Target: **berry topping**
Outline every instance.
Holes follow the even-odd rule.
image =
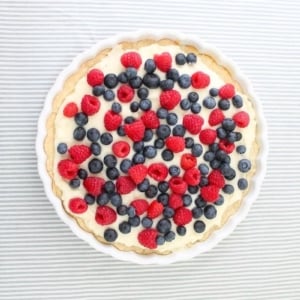
[[[175,194],[171,194],[169,198],[168,206],[173,209],[176,210],[178,208],[183,206],[183,201],[181,195]]]
[[[158,69],[163,72],[167,72],[171,67],[172,63],[172,58],[170,54],[171,53],[166,52],[162,52],[164,53],[154,55],[154,61]]]
[[[69,202],[69,208],[71,212],[78,214],[84,213],[88,208],[88,206],[85,200],[81,198],[71,198]]]
[[[197,56],[193,53],[188,53],[186,57],[186,59],[187,63],[192,64],[192,63],[196,63],[197,61]]]
[[[199,138],[202,144],[208,145],[214,143],[215,140],[217,136],[217,132],[215,130],[211,129],[205,129],[200,132]]]
[[[88,177],[83,181],[83,185],[88,193],[94,196],[98,196],[101,192],[101,190],[105,183],[104,179],[103,179],[99,177]]]
[[[174,223],[179,226],[182,226],[187,224],[191,222],[192,218],[192,212],[188,209],[184,207],[179,207],[181,208],[176,209],[175,213],[173,217]]]
[[[130,67],[138,69],[142,63],[142,59],[139,53],[132,51],[130,52],[124,53],[121,57],[121,62],[124,67],[128,68]]]
[[[191,79],[189,75],[187,74],[181,74],[183,75],[179,76],[178,80],[178,84],[181,88],[186,89],[190,87],[191,83]]]
[[[142,140],[144,136],[145,131],[145,127],[142,121],[141,120],[137,120],[130,124],[125,124],[124,129],[124,130],[126,134],[132,141],[137,142]]]
[[[220,88],[219,91],[219,96],[222,98],[228,99],[233,97],[235,94],[235,89],[233,85],[231,84],[226,84]]]
[[[199,220],[194,223],[194,228],[195,232],[200,233],[204,232],[206,227],[205,223],[202,221]]]
[[[148,168],[148,172],[149,176],[153,178],[154,180],[158,181],[162,181],[167,177],[168,173],[168,168],[162,163],[152,163]]]
[[[235,144],[233,143],[227,142],[229,141],[222,139],[224,140],[220,140],[219,144],[219,148],[227,153],[228,153],[228,154],[233,152],[235,148]]]
[[[123,158],[127,156],[129,154],[130,150],[130,146],[127,142],[123,141],[117,141],[119,142],[115,142],[112,146],[112,150],[114,154],[118,157]]]
[[[164,208],[162,204],[156,200],[155,200],[150,203],[150,204],[147,211],[147,217],[153,219],[161,215],[163,211]]]
[[[225,184],[225,180],[223,174],[218,170],[212,170],[210,174],[208,176],[208,180],[209,184],[217,186],[219,188],[223,188]]]
[[[203,118],[197,115],[192,114],[188,114],[183,117],[183,125],[187,130],[189,132],[192,134],[196,134],[200,133],[201,129],[202,126],[204,122]]]
[[[243,111],[236,113],[233,117],[233,119],[237,126],[242,128],[247,127],[250,121],[250,119],[248,113],[247,113]]]
[[[207,87],[210,83],[210,77],[206,74],[202,72],[198,71],[199,72],[195,72],[191,77],[191,83],[193,87],[198,89]]]
[[[144,124],[146,128],[153,129],[155,129],[159,127],[160,123],[158,118],[154,110],[148,110],[142,115],[141,119]]]
[[[89,95],[85,95],[82,99],[81,104],[81,108],[84,113],[89,116],[89,115],[93,115],[99,111],[100,107],[100,102],[97,97]]]
[[[141,183],[145,178],[147,175],[148,170],[146,166],[142,164],[136,164],[138,165],[131,166],[128,171],[128,173],[133,182],[137,184]]]
[[[242,178],[238,180],[238,188],[241,190],[243,190],[247,189],[248,185],[248,181],[246,179]]]
[[[217,200],[219,196],[219,188],[215,185],[208,185],[201,188],[201,197],[202,197],[204,201],[209,202],[213,202],[217,201]]]
[[[215,109],[212,111],[211,112],[209,116],[209,120],[208,118],[209,125],[214,126],[219,124],[223,121],[225,117],[223,112],[221,112],[223,111],[219,109]]]
[[[91,151],[89,147],[85,145],[73,145],[69,150],[70,157],[71,157],[73,161],[77,164],[79,164],[83,163],[86,159],[90,157],[91,153]]]
[[[61,143],[57,145],[57,152],[60,154],[65,154],[67,152],[68,148],[67,144],[65,143]]]
[[[58,164],[58,171],[61,176],[66,179],[72,179],[76,177],[77,176],[78,168],[77,164],[71,160],[69,159],[64,159],[66,160],[61,160]]]
[[[149,206],[148,201],[147,201],[144,199],[135,199],[137,200],[133,200],[130,204],[135,210],[135,212],[137,215],[141,215],[146,212]]]
[[[98,224],[103,225],[107,225],[111,224],[115,222],[117,218],[117,214],[116,214],[115,210],[108,206],[99,206],[96,211],[95,220]]]
[[[187,153],[185,154],[183,154],[181,158],[180,165],[184,170],[187,170],[192,168],[196,166],[197,162],[196,158],[192,155]]]
[[[235,95],[232,99],[232,101],[233,105],[237,108],[241,108],[243,105],[243,100],[241,96],[237,95]]]
[[[177,54],[176,54],[175,58],[176,64],[180,65],[184,65],[186,62],[186,57],[183,53],[179,53]]]
[[[166,90],[168,91],[163,91],[160,95],[160,105],[164,108],[168,110],[172,110],[173,109],[179,104],[181,97],[180,93],[178,91],[174,90]]]
[[[93,87],[102,84],[104,79],[104,75],[102,71],[98,69],[91,69],[87,74],[87,81],[89,85]]]
[[[128,194],[134,190],[136,186],[132,179],[128,176],[121,176],[117,179],[116,184],[116,188],[118,193],[123,194]]]
[[[154,249],[157,248],[157,244],[156,240],[158,235],[158,231],[157,230],[152,228],[147,228],[149,229],[145,229],[138,234],[138,240],[141,245],[145,247],[150,249]]]
[[[238,169],[242,172],[244,173],[249,171],[251,168],[251,162],[247,159],[243,159],[239,161],[238,164]]]
[[[216,209],[213,205],[207,205],[204,209],[204,215],[207,219],[211,219],[215,218],[217,214],[217,210]]]
[[[193,169],[186,170],[184,174],[183,179],[185,180],[188,185],[193,186],[198,185],[200,181],[200,171],[196,168],[191,168]]]
[[[117,239],[118,235],[116,231],[113,229],[109,228],[105,230],[104,233],[104,239],[108,242],[113,242]]]
[[[185,141],[183,137],[177,136],[171,136],[166,139],[166,145],[168,149],[175,153],[177,153],[183,151],[185,148]]]
[[[64,107],[63,112],[64,116],[68,117],[70,118],[75,116],[78,112],[78,108],[76,103],[72,102],[69,103]]]
[[[179,194],[181,195],[185,193],[187,189],[187,183],[180,177],[174,177],[170,179],[169,184],[170,188],[174,193]]]
[[[127,85],[122,85],[118,88],[117,92],[118,100],[119,98],[120,102],[127,103],[131,101],[134,97],[134,92],[133,88]]]

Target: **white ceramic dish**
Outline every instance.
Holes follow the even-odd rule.
[[[100,251],[108,254],[120,260],[129,261],[140,264],[169,264],[177,261],[189,259],[193,257],[209,250],[230,234],[239,223],[244,219],[248,212],[251,205],[257,197],[265,175],[267,155],[267,128],[260,102],[254,92],[250,83],[232,61],[227,58],[214,47],[206,43],[194,36],[171,31],[163,31],[155,32],[139,31],[126,34],[121,34],[105,40],[101,41],[91,48],[76,57],[68,67],[61,72],[48,94],[38,122],[38,131],[36,143],[36,149],[38,161],[38,168],[47,196],[55,208],[57,213],[60,217],[72,230],[76,235],[90,244],[91,246]],[[234,79],[235,77],[244,90],[251,98],[256,111],[256,115],[258,124],[258,131],[257,140],[260,146],[256,164],[257,171],[251,181],[256,183],[251,185],[250,190],[239,209],[220,230],[216,231],[205,241],[185,250],[167,255],[140,255],[133,252],[128,252],[120,251],[113,246],[103,244],[97,241],[92,234],[87,233],[79,227],[74,219],[67,215],[62,207],[61,202],[53,193],[51,187],[51,181],[46,170],[46,155],[44,151],[43,145],[46,134],[46,120],[51,111],[51,107],[52,101],[56,94],[63,88],[63,84],[66,79],[77,70],[82,63],[90,58],[94,57],[102,49],[111,47],[119,42],[127,40],[132,41],[140,40],[145,38],[153,38],[157,39],[164,38],[177,39],[185,43],[193,45],[202,51],[214,57],[217,62],[230,70]]]

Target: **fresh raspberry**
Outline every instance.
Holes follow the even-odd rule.
[[[233,152],[235,148],[235,144],[234,143],[230,143],[230,142],[224,139],[220,140],[219,144],[219,148],[229,154]]]
[[[85,145],[73,145],[73,146],[69,148],[69,152],[70,156],[75,163],[80,164],[84,162],[91,154],[91,152],[90,147],[89,147]]]
[[[78,214],[84,213],[87,210],[88,206],[84,199],[80,198],[71,198],[69,202],[69,208],[71,212]]]
[[[116,184],[116,188],[118,193],[123,194],[128,194],[134,190],[136,186],[135,184],[129,176],[121,176],[117,179]]]
[[[78,108],[76,103],[75,102],[71,102],[69,103],[64,107],[63,112],[64,116],[68,117],[70,118],[75,116],[78,112]]]
[[[135,212],[137,215],[141,215],[146,212],[149,206],[148,201],[147,201],[144,199],[137,199],[133,201],[130,204],[130,206],[134,207],[135,211]]]
[[[157,246],[156,239],[158,235],[158,231],[157,230],[152,228],[147,228],[149,229],[144,229],[143,231],[139,232],[138,236],[138,240],[141,245],[145,247],[150,249],[154,249],[158,247]]]
[[[138,69],[142,63],[142,59],[139,53],[132,51],[131,52],[127,52],[122,55],[120,60],[121,60],[122,65],[126,68],[131,67]]]
[[[83,181],[83,185],[88,193],[94,196],[98,196],[101,192],[101,190],[104,184],[105,184],[105,180],[99,177],[95,177],[91,176],[92,177],[88,177]]]
[[[185,193],[187,189],[187,183],[180,177],[174,177],[170,179],[169,184],[170,188],[174,193],[179,194],[181,195]]]
[[[208,176],[208,180],[209,184],[217,186],[219,188],[223,188],[225,185],[225,180],[223,174],[218,170],[212,170],[210,174]]]
[[[177,136],[171,136],[166,139],[166,147],[173,152],[176,153],[183,151],[185,148],[185,141],[183,137]]]
[[[164,108],[168,110],[171,110],[175,108],[179,103],[181,99],[181,96],[179,92],[175,90],[168,90],[166,91],[162,91],[160,95],[160,105]]]
[[[141,119],[144,124],[146,128],[153,129],[159,128],[160,122],[154,110],[149,110],[142,115]]]
[[[222,110],[217,108],[217,109],[212,110],[209,116],[208,123],[209,121],[209,125],[214,126],[221,123],[224,119],[225,118],[224,114]]]
[[[127,103],[131,101],[134,97],[134,90],[128,85],[122,85],[118,88],[117,92],[117,96],[120,101],[120,102]]]
[[[198,89],[207,87],[210,83],[210,77],[206,74],[200,71],[196,72],[191,76],[191,83],[193,87]]]
[[[171,67],[172,63],[172,58],[170,54],[171,53],[166,52],[162,52],[164,53],[154,55],[154,61],[158,69],[163,72],[167,72]]]
[[[149,176],[153,178],[154,180],[159,181],[163,181],[168,175],[168,168],[162,163],[152,163],[148,168],[148,172]]]
[[[187,154],[183,154],[181,158],[180,165],[182,169],[187,170],[192,168],[196,166],[197,162],[197,159],[191,154],[185,153]]]
[[[95,216],[95,220],[98,224],[103,225],[107,225],[111,224],[115,222],[117,218],[117,214],[116,213],[111,207],[107,206],[99,206],[97,208]]]
[[[146,166],[142,164],[136,164],[138,165],[131,166],[128,171],[128,174],[134,183],[137,184],[141,183],[145,178],[147,176],[147,172],[148,170]]]
[[[203,118],[197,115],[191,114],[186,114],[183,118],[183,125],[186,129],[186,130],[192,134],[196,134],[200,133],[201,129],[202,126],[204,122]]]
[[[130,150],[130,146],[127,142],[123,141],[118,141],[113,144],[112,149],[113,152],[117,157],[122,158],[126,157],[129,154]]]
[[[87,81],[89,85],[93,87],[97,85],[101,85],[103,83],[104,79],[104,75],[102,71],[98,69],[93,69],[89,71],[87,75]]]
[[[58,171],[61,176],[66,179],[70,179],[70,180],[76,177],[77,176],[78,168],[77,164],[71,160],[69,159],[64,159],[66,160],[61,160],[58,164]]]
[[[248,126],[250,121],[250,120],[249,116],[247,112],[242,111],[237,113],[233,116],[233,119],[238,127],[244,128]]]
[[[153,219],[157,217],[162,213],[164,208],[163,204],[162,204],[156,200],[155,200],[151,202],[147,210],[147,217]]]
[[[219,188],[215,185],[210,185],[212,184],[205,186],[201,188],[201,197],[202,197],[204,201],[209,202],[214,202],[218,199],[219,195]]]
[[[169,197],[168,206],[174,209],[175,211],[178,208],[183,206],[183,201],[181,195],[175,194],[171,194]]]
[[[93,115],[99,111],[100,107],[100,102],[97,97],[89,95],[85,95],[82,99],[81,104],[81,110],[87,115]]]
[[[179,226],[182,226],[187,224],[191,222],[192,220],[192,213],[189,209],[184,207],[179,207],[181,208],[176,209],[175,213],[173,217],[174,223]]]
[[[202,144],[208,145],[214,143],[215,140],[217,136],[217,132],[215,130],[211,129],[205,129],[200,132],[199,138]]]
[[[196,168],[191,168],[193,169],[186,170],[183,176],[183,178],[186,182],[189,185],[194,186],[199,184],[201,175],[199,170]]]
[[[226,84],[222,86],[219,90],[219,96],[222,98],[228,99],[233,97],[235,94],[235,89],[233,85],[231,84]]]
[[[111,110],[110,110],[106,112],[104,116],[104,125],[106,129],[106,130],[111,131],[115,130],[120,126],[122,122],[122,118],[121,115],[118,114]]]
[[[124,130],[126,134],[132,141],[137,142],[142,140],[144,136],[145,131],[145,127],[142,121],[141,120],[137,120],[130,124],[125,124],[124,129]]]

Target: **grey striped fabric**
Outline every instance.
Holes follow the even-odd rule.
[[[300,4],[297,0],[212,1],[154,0],[145,2],[132,0],[105,1],[101,0],[34,1],[0,0],[0,246],[0,300],[43,299],[93,300],[104,299],[230,299],[234,300],[255,299],[300,299],[300,170],[299,150],[300,84]],[[169,28],[196,34],[220,48],[225,54],[233,59],[249,77],[261,99],[269,127],[270,150],[267,175],[260,194],[245,221],[240,224],[234,233],[211,251],[192,260],[167,266],[143,266],[117,261],[106,255],[97,252],[75,236],[65,224],[58,218],[46,197],[37,173],[36,158],[34,146],[37,129],[37,121],[45,96],[59,73],[76,55],[99,40],[118,32],[135,30],[139,28]]]

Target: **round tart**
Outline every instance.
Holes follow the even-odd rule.
[[[260,122],[257,113],[255,101],[241,78],[212,51],[192,39],[187,40],[182,36],[136,34],[128,38],[120,38],[99,44],[89,53],[82,56],[73,62],[71,71],[65,72],[59,79],[55,89],[48,97],[49,104],[40,122],[46,123],[46,130],[40,137],[43,148],[43,171],[46,163],[48,192],[69,220],[77,221],[72,226],[85,233],[88,240],[113,253],[131,251],[137,254],[149,254],[170,255],[192,248],[198,249],[197,253],[205,250],[204,245],[211,239],[219,240],[225,235],[220,233],[239,213],[241,206],[249,207],[247,194],[253,191],[253,177],[257,171],[257,161],[261,144]]]

